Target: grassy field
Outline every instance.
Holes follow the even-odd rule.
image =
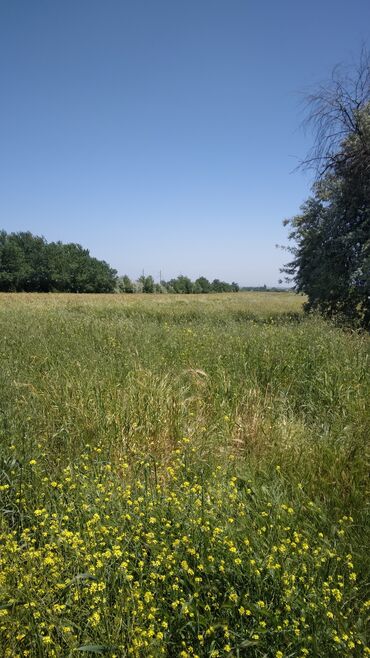
[[[369,571],[368,498],[367,490],[370,399],[369,336],[343,330],[302,312],[302,298],[291,293],[243,293],[205,296],[67,295],[0,295],[0,655],[5,658],[94,656],[147,658],[172,657],[323,658],[370,655],[365,637],[370,601],[366,601]]]

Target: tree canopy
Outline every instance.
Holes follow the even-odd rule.
[[[370,323],[370,61],[369,54],[363,50],[359,65],[351,75],[336,67],[330,82],[308,98],[309,109],[308,122],[313,125],[315,138],[313,148],[302,165],[313,167],[316,175],[311,197],[302,205],[300,213],[285,222],[291,229],[289,237],[295,244],[290,250],[294,257],[282,270],[293,280],[296,289],[308,295],[307,309],[316,309],[331,316],[338,315],[368,327]]]
[[[47,292],[51,291],[88,293],[93,292],[114,292],[116,284],[116,271],[105,262],[90,256],[89,251],[78,244],[55,242],[48,243],[43,237],[34,236],[29,232],[21,232],[8,234],[4,231],[0,231],[0,290],[7,292]]]

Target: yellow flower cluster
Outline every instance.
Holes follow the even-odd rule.
[[[31,459],[21,492],[10,487],[2,492],[13,505],[13,517],[2,516],[1,528],[0,587],[1,591],[0,634],[4,658],[45,657],[55,658],[72,654],[76,649],[92,645],[117,657],[149,658],[178,655],[184,658],[233,656],[247,648],[250,656],[359,656],[364,654],[363,640],[357,629],[365,607],[358,611],[353,603],[357,589],[353,560],[346,547],[345,537],[353,520],[343,517],[333,538],[321,533],[317,508],[303,500],[299,513],[288,501],[271,502],[265,487],[256,492],[255,485],[217,469],[207,474],[189,467],[188,438],[160,474],[152,462],[142,458],[130,466],[122,460],[106,463],[99,448],[86,448],[78,463],[61,470],[59,478],[48,476],[37,459]]]

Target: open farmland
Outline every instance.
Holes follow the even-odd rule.
[[[323,658],[370,655],[364,633],[370,602],[365,603],[369,568],[367,525],[367,452],[370,412],[369,336],[343,330],[302,312],[302,297],[289,293],[242,293],[227,295],[0,295],[0,431],[1,451],[0,654],[3,658],[92,656],[98,654],[137,658],[178,657]]]

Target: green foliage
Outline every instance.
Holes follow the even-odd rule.
[[[366,327],[370,327],[370,71],[369,58],[364,58],[356,82],[346,80],[334,79],[336,86],[323,91],[313,98],[313,118],[317,133],[316,161],[321,164],[318,178],[313,187],[313,195],[302,205],[300,214],[285,222],[291,229],[289,237],[296,245],[289,250],[293,253],[293,260],[282,269],[295,283],[295,289],[308,295],[307,309],[317,309],[328,315],[338,315]]]
[[[176,279],[172,279],[168,282],[162,281],[161,283],[170,293],[185,294],[196,293],[194,294],[235,292],[239,292],[239,285],[234,282],[231,284],[216,279],[211,283],[207,278],[202,276],[198,278],[193,283],[189,277],[180,274]]]
[[[196,294],[215,293],[238,292],[240,288],[236,282],[228,283],[215,279],[212,283],[205,277],[199,277],[194,282],[188,277],[184,275],[180,275],[176,278],[170,279],[169,281],[161,280],[160,283],[155,283],[152,276],[145,276],[143,273],[134,284],[126,275],[119,278],[117,288],[119,292],[139,292],[163,294],[163,293],[182,294]]]
[[[143,287],[142,291],[145,293],[154,293],[154,280],[153,278],[150,274],[149,276],[143,277]]]
[[[180,294],[188,294],[193,292],[193,284],[189,277],[183,275],[179,275],[176,279],[172,279],[167,283],[169,291]]]
[[[233,282],[232,284],[227,283],[218,279],[214,279],[212,283],[211,284],[211,290],[214,292],[237,292],[239,291],[239,287],[237,283]]]
[[[16,239],[9,240],[5,231],[0,231],[0,290],[5,291],[15,291],[21,289],[27,279],[29,268],[26,261],[25,255]]]
[[[29,232],[8,234],[4,231],[0,231],[0,291],[48,292],[50,291],[69,292],[113,292],[116,280],[116,272],[106,263],[90,256],[89,251],[77,244],[47,243],[43,237],[34,236]]]
[[[135,291],[134,283],[132,281],[128,276],[129,275],[125,275],[123,276],[118,278],[117,283],[117,288],[119,292],[126,293],[134,293]]]
[[[202,277],[197,278],[195,282],[194,287],[196,288],[195,292],[206,293],[207,293],[211,292],[212,288],[210,283],[206,277],[200,276]]]

